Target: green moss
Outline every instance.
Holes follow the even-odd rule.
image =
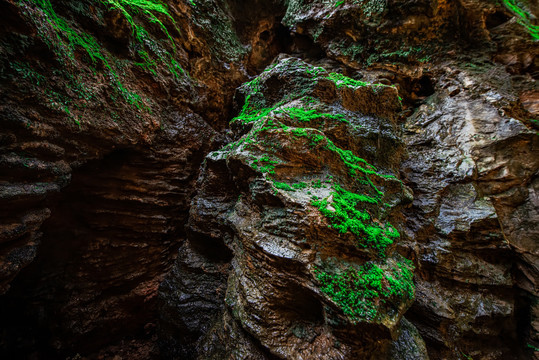
[[[81,111],[87,106],[86,101],[93,99],[94,95],[91,90],[86,87],[81,81],[80,77],[74,76],[69,73],[65,74],[58,70],[53,70],[54,76],[64,76],[67,81],[67,85],[70,91],[70,96],[61,93],[49,86],[47,78],[41,74],[28,63],[18,61],[10,62],[10,66],[17,74],[15,79],[19,81],[22,79],[28,81],[31,85],[27,87],[45,95],[46,100],[44,104],[55,110],[62,112],[79,127],[81,124],[81,119],[71,111],[71,107]],[[87,100],[85,101],[76,101],[78,100]]]
[[[84,85],[82,73],[87,72],[87,77],[97,78],[97,73],[104,69],[110,86],[115,90],[110,96],[112,101],[122,100],[139,110],[150,112],[148,101],[138,94],[129,89],[122,80],[125,75],[122,69],[123,65],[107,53],[93,36],[73,26],[65,19],[57,14],[49,0],[19,0],[18,3],[36,27],[39,36],[55,54],[62,66],[58,74],[67,80],[66,94],[75,93],[77,96],[67,101],[62,101],[64,110],[70,115],[73,109],[79,109],[87,106],[75,100],[80,99],[89,100],[96,96],[95,91]],[[179,79],[184,71],[175,59],[175,44],[167,29],[157,15],[165,16],[175,25],[174,20],[163,3],[153,0],[100,0],[99,2],[110,8],[116,9],[124,15],[131,26],[138,48],[136,52],[142,61],[134,64],[156,76],[158,64],[164,64],[174,78]],[[153,40],[145,29],[135,21],[135,16],[141,16],[151,23],[156,24],[165,34],[174,52],[168,52],[157,41]],[[81,59],[89,65],[89,71],[80,66],[79,59],[75,56],[81,49],[85,56]],[[46,88],[45,93],[51,94],[54,92]],[[53,95],[53,102],[58,102],[57,96]],[[159,60],[152,59],[150,52]]]
[[[350,78],[338,73],[330,73],[328,77],[328,79],[332,80],[336,85],[339,88],[344,87],[355,88],[363,87],[369,85],[368,83]]]
[[[276,107],[265,107],[265,100],[262,93],[260,91],[260,76],[244,84],[243,87],[248,91],[240,114],[231,120],[231,123],[238,122],[245,124],[256,122],[267,116]]]
[[[295,191],[305,189],[309,186],[307,183],[303,182],[294,183],[290,185],[286,183],[282,182],[279,182],[275,180],[272,180],[273,182],[274,187],[277,189],[294,192],[292,191]]]
[[[325,185],[323,185],[321,180],[320,179],[316,179],[318,180],[313,181],[311,185],[313,188],[318,189],[323,187]]]
[[[40,74],[28,64],[23,62],[17,61],[13,61],[15,62],[10,63],[11,68],[16,71],[18,79],[23,79],[28,81],[37,86],[44,85],[46,80],[44,76]]]
[[[292,107],[287,108],[283,108],[275,111],[276,114],[283,113],[288,115],[292,119],[296,121],[303,122],[309,122],[321,119],[329,119],[349,124],[349,122],[342,114],[320,113],[313,109],[307,110],[307,109]]]
[[[168,69],[173,76],[177,78],[184,74],[184,71],[175,59],[176,51],[175,43],[168,30],[156,14],[162,15],[169,19],[176,28],[175,21],[170,14],[165,4],[156,1],[148,0],[100,0],[105,4],[121,12],[132,27],[133,34],[138,43],[143,47],[148,47]],[[134,15],[142,15],[151,23],[157,24],[161,31],[165,34],[173,49],[173,53],[166,52],[152,40],[145,28],[135,22]],[[152,60],[146,50],[139,50],[138,53],[144,61],[139,65],[156,75],[155,70],[157,66],[156,62]]]
[[[338,184],[336,184],[330,198],[312,201],[313,206],[317,207],[322,214],[328,218],[333,227],[341,233],[352,232],[358,239],[357,246],[363,248],[372,248],[377,250],[380,257],[385,257],[386,248],[392,244],[394,240],[400,237],[398,231],[389,223],[382,224],[378,219],[374,219],[366,209],[369,204],[379,205],[380,197],[377,193],[363,194],[354,193],[346,190]]]
[[[393,266],[386,263],[380,265],[370,262],[358,268],[350,267],[343,271],[328,272],[318,268],[315,271],[315,275],[320,284],[321,291],[332,299],[352,321],[365,320],[370,321],[375,320],[381,306],[393,307],[397,306],[403,301],[414,299],[413,266],[409,260],[404,259]]]
[[[293,187],[286,183],[280,182],[274,180],[273,183],[273,184],[275,187],[275,188],[287,191],[295,191]]]
[[[300,183],[296,183],[292,184],[292,187],[295,189],[299,190],[304,189],[308,187],[308,184],[304,182],[298,182]]]
[[[389,223],[382,223],[370,214],[367,209],[375,210],[384,207],[381,203],[384,193],[374,185],[372,178],[398,180],[392,175],[386,175],[378,173],[376,168],[363,159],[358,157],[348,150],[341,149],[319,131],[313,129],[297,128],[291,128],[287,130],[295,137],[305,137],[310,140],[309,145],[314,147],[319,143],[326,143],[321,148],[335,153],[343,163],[345,167],[349,169],[349,173],[363,193],[356,193],[345,190],[340,184],[334,184],[334,191],[330,196],[324,199],[315,199],[312,203],[322,214],[328,218],[331,226],[341,233],[352,232],[358,239],[356,245],[361,248],[370,248],[375,249],[380,257],[385,257],[386,250],[400,235],[396,229]],[[277,188],[290,191],[293,189],[289,184],[277,185]],[[323,188],[322,182],[319,180],[310,185],[314,188]]]
[[[252,161],[251,165],[254,169],[263,173],[274,174],[275,174],[275,165],[279,163],[278,161],[272,160],[267,155],[260,158],[256,158]]]
[[[425,50],[421,47],[407,47],[409,48],[404,48],[393,51],[382,50],[380,51],[373,51],[369,56],[366,61],[366,65],[369,66],[375,63],[382,62],[388,62],[403,61],[408,62],[412,58],[416,58],[420,56]],[[426,55],[416,61],[425,62],[430,61],[430,55]]]
[[[66,20],[58,16],[52,6],[49,0],[28,0],[24,1],[19,1],[19,5],[30,4],[34,4],[41,10],[44,16],[33,18],[34,22],[38,28],[38,32],[45,43],[53,50],[60,60],[62,60],[67,64],[71,64],[76,63],[74,54],[77,48],[82,48],[89,57],[93,64],[100,62],[106,63],[106,59],[94,37],[88,34],[76,30],[69,25]],[[48,28],[52,29],[53,37],[49,36]]]
[[[507,9],[508,9],[517,16],[518,20],[517,20],[520,25],[522,25],[535,41],[539,39],[539,26],[532,24],[531,20],[534,18],[522,3],[518,0],[503,0],[503,3]]]
[[[393,176],[379,173],[377,168],[350,151],[339,147],[317,128],[323,128],[322,122],[339,122],[344,129],[351,131],[353,126],[345,116],[321,109],[335,108],[314,97],[313,91],[318,81],[325,79],[333,81],[338,88],[346,87],[356,89],[374,86],[336,73],[328,74],[324,69],[313,67],[296,60],[285,60],[263,72],[260,76],[243,85],[239,92],[246,98],[239,115],[232,120],[236,125],[249,124],[237,128],[247,132],[236,142],[226,146],[219,155],[235,154],[244,159],[244,154],[252,151],[257,154],[248,160],[249,166],[258,171],[272,186],[274,193],[284,195],[283,191],[291,192],[289,196],[297,196],[302,200],[309,196],[312,205],[326,218],[330,227],[342,234],[347,233],[358,248],[367,249],[370,258],[379,260],[361,265],[344,265],[343,261],[332,268],[325,266],[316,268],[315,275],[321,286],[321,291],[341,307],[346,315],[354,321],[380,319],[379,315],[396,314],[414,295],[411,263],[406,260],[395,261],[395,255],[388,255],[390,247],[401,235],[386,219],[386,214],[391,208],[380,184],[395,184],[399,181]],[[285,158],[289,151],[281,151],[286,146],[290,146],[291,142],[298,142],[302,151],[312,151],[309,160],[319,159],[316,171],[327,171],[325,161],[340,169],[337,180],[330,176],[304,182],[293,183],[276,177],[276,167],[285,165],[277,158],[282,153]],[[278,78],[286,80],[286,94],[276,100],[274,91],[266,95],[266,80]],[[361,262],[362,251],[349,256],[350,261]],[[390,312],[384,312],[382,308],[390,308]]]

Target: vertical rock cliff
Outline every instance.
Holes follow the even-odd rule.
[[[539,112],[537,3],[525,0],[415,0],[255,0],[247,3],[236,0],[83,0],[1,0],[0,54],[0,356],[9,359],[106,359],[531,359],[539,356],[539,249],[538,148]]]

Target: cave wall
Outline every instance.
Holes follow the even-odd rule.
[[[9,357],[60,358],[75,356],[127,356],[131,358],[254,358],[308,358],[323,352],[327,358],[351,358],[383,353],[389,358],[473,358],[504,359],[537,357],[538,335],[537,125],[539,94],[537,88],[536,3],[506,1],[502,3],[476,0],[396,1],[255,0],[247,6],[242,1],[206,0],[131,3],[126,1],[1,0],[0,7],[5,20],[0,25],[0,182],[0,275],[1,353]],[[315,159],[287,137],[257,139],[278,146],[282,155],[269,148],[245,149],[223,148],[249,137],[268,117],[287,126],[318,132],[401,182],[404,192],[380,181],[373,184],[403,197],[388,210],[370,209],[370,217],[390,220],[401,235],[388,253],[409,258],[414,266],[415,301],[399,308],[393,324],[378,329],[372,322],[348,318],[335,300],[325,293],[316,269],[329,263],[359,266],[377,259],[353,247],[350,234],[324,230],[331,223],[305,196],[306,189],[283,190],[286,185],[314,181],[314,173],[339,179],[348,191],[362,191],[338,169],[338,158]],[[292,107],[354,120],[353,124],[320,125],[315,118],[292,124],[294,116],[267,114],[250,125],[230,120],[241,115],[254,98],[254,111]],[[248,156],[279,156],[275,178],[263,164],[253,167]],[[378,88],[395,89],[395,100],[379,99]],[[373,83],[374,95],[354,89],[358,82]],[[324,104],[316,107],[301,97],[308,96]],[[313,71],[322,77],[311,90]],[[333,73],[346,75],[348,80],[330,78]]]

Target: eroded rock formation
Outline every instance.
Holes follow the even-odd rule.
[[[2,358],[87,358],[310,359],[388,358],[393,359],[528,359],[539,354],[538,247],[538,89],[537,4],[523,0],[485,1],[476,0],[408,1],[255,0],[247,4],[238,0],[126,1],[1,0],[0,36],[0,177],[0,353]]]
[[[412,200],[410,192],[394,175],[400,161],[402,146],[395,133],[399,101],[396,89],[386,85],[368,85],[288,57],[281,61],[241,88],[242,112],[232,121],[237,140],[224,148],[207,156],[198,184],[199,192],[193,201],[188,226],[189,240],[184,243],[180,260],[162,287],[167,319],[186,321],[180,328],[188,337],[204,328],[198,347],[205,349],[200,358],[225,358],[249,353],[253,337],[273,356],[308,359],[314,357],[327,359],[382,356],[392,337],[397,338],[399,321],[413,300],[412,265],[392,250],[400,234],[389,221],[395,209]],[[227,327],[243,329],[239,346],[235,342],[222,347]],[[216,249],[227,249],[217,263],[212,261]],[[202,321],[199,315],[210,308],[212,315]],[[210,284],[201,290],[199,283]],[[216,299],[216,288],[222,296]]]

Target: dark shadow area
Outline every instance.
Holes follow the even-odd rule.
[[[323,49],[308,36],[295,33],[293,39],[293,43],[292,52],[301,57],[313,60],[317,60],[321,59],[325,57],[325,53]]]
[[[36,259],[19,273],[8,292],[0,298],[0,359],[64,360],[77,354],[86,355],[94,353],[111,344],[118,343],[125,338],[148,337],[147,325],[156,319],[155,296],[150,295],[153,278],[167,271],[179,245],[172,245],[183,237],[183,226],[177,226],[175,232],[152,231],[153,221],[163,210],[152,203],[141,203],[130,193],[130,179],[144,179],[146,168],[140,168],[140,163],[146,163],[138,154],[129,149],[118,149],[99,160],[88,163],[73,174],[72,182],[51,203],[52,216],[42,224],[43,239]],[[179,222],[186,221],[187,212],[176,216]],[[147,231],[142,231],[145,225],[140,223],[148,218]]]
[[[187,234],[192,249],[207,259],[210,263],[229,263],[233,257],[232,251],[224,244],[223,239],[218,238],[214,238],[206,234],[194,231],[188,231]]]
[[[426,76],[422,76],[415,84],[414,87],[414,91],[419,98],[425,98],[431,95],[435,92],[434,86],[430,77],[425,75]]]
[[[485,20],[485,25],[488,30],[492,29],[501,25],[505,23],[510,20],[510,18],[505,12],[499,11],[495,11],[495,12],[488,14]]]

